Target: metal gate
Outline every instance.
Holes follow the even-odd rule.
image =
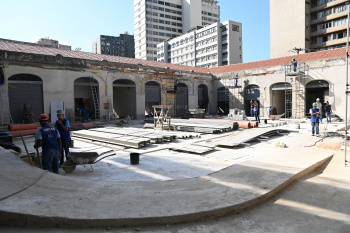
[[[24,105],[28,105],[27,106],[29,110],[31,106],[33,115],[32,118],[36,123],[37,122],[40,114],[44,113],[43,98],[43,88],[42,81],[38,81],[18,80],[20,79],[15,80],[11,80],[10,76],[9,83],[10,87],[8,92],[9,96],[9,100],[10,110],[14,123],[23,123],[23,114]]]

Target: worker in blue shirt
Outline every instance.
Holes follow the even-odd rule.
[[[273,116],[272,111],[272,106],[270,106],[269,111],[269,117],[270,119],[272,114]]]
[[[61,137],[62,147],[61,152],[62,156],[60,159],[60,164],[61,166],[64,162],[64,155],[62,154],[65,154],[66,160],[68,159],[67,154],[68,156],[71,138],[69,129],[70,127],[69,120],[65,118],[64,117],[64,113],[62,109],[57,109],[56,113],[57,115],[58,120],[56,122],[54,126],[59,132]]]
[[[59,174],[59,160],[61,156],[60,154],[61,146],[62,148],[60,135],[57,129],[49,125],[49,117],[45,114],[41,114],[39,117],[39,121],[42,128],[37,131],[35,144],[34,148],[42,147],[42,168],[49,171],[54,173]]]
[[[319,136],[319,125],[320,115],[320,111],[317,107],[317,102],[313,103],[313,108],[311,108],[309,112],[310,112],[311,117],[310,122],[311,120],[312,130],[312,136],[314,136],[316,130],[316,136]]]

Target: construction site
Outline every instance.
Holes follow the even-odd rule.
[[[0,86],[1,100],[1,134],[0,231],[71,232],[319,232],[348,232],[350,225],[350,211],[348,200],[350,194],[349,165],[347,155],[346,94],[345,72],[347,68],[345,48],[310,53],[293,56],[299,63],[295,70],[291,64],[292,56],[212,68],[208,69],[76,51],[66,51],[17,41],[0,40],[0,63],[4,80]],[[42,113],[48,114],[51,126],[57,121],[56,109],[62,109],[70,123],[71,141],[68,158],[56,174],[43,170],[41,151],[34,148],[36,132],[41,128],[38,119]],[[322,121],[319,138],[311,135],[310,109],[318,97],[323,105],[327,100],[332,106],[332,122]],[[257,101],[260,123],[251,115],[252,101]]]

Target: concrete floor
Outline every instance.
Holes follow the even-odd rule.
[[[105,228],[85,229],[29,229],[5,227],[1,227],[0,230],[5,232],[133,232],[137,231],[148,232],[349,232],[350,226],[350,204],[349,200],[350,192],[350,167],[344,167],[344,152],[339,150],[343,139],[339,138],[325,138],[315,146],[315,153],[323,148],[334,151],[334,157],[329,163],[286,189],[275,197],[252,209],[235,215],[208,221],[167,226],[149,227],[135,227],[124,229]],[[320,139],[310,136],[309,124],[302,124],[299,134],[293,133],[289,135],[275,138],[259,143],[254,143],[249,147],[218,151],[201,156],[181,153],[170,151],[166,154],[170,157],[164,160],[164,151],[144,153],[148,156],[140,159],[140,165],[134,166],[127,165],[128,157],[128,152],[120,152],[113,158],[109,158],[119,170],[124,168],[123,172],[100,174],[98,180],[136,180],[143,179],[149,181],[189,178],[204,175],[242,161],[266,154],[281,149],[275,147],[278,141],[286,143],[290,149],[300,144],[311,146]],[[94,179],[92,174],[96,173],[99,169],[103,170],[110,165],[106,162],[94,165],[95,172],[91,173],[81,168],[68,175],[82,176],[86,179]],[[149,165],[163,161],[163,162],[148,169],[146,173],[142,163]],[[173,175],[179,165],[191,164],[187,167],[181,166],[180,174]],[[288,127],[293,130],[293,124]],[[168,172],[167,165],[172,172]],[[179,163],[173,166],[174,161]],[[115,176],[122,177],[116,179]]]

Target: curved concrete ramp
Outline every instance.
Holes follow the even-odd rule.
[[[7,150],[1,149],[1,157],[0,172],[1,176],[0,190],[0,224],[33,227],[111,227],[134,226],[181,223],[194,221],[206,218],[217,217],[251,208],[271,197],[296,180],[309,173],[330,159],[332,155],[331,151],[314,148],[301,148],[293,151],[280,148],[276,148],[275,153],[267,156],[258,156],[253,159],[234,165],[206,176],[181,180],[150,182],[115,182],[93,181],[70,178],[49,173],[33,167],[23,162]]]

